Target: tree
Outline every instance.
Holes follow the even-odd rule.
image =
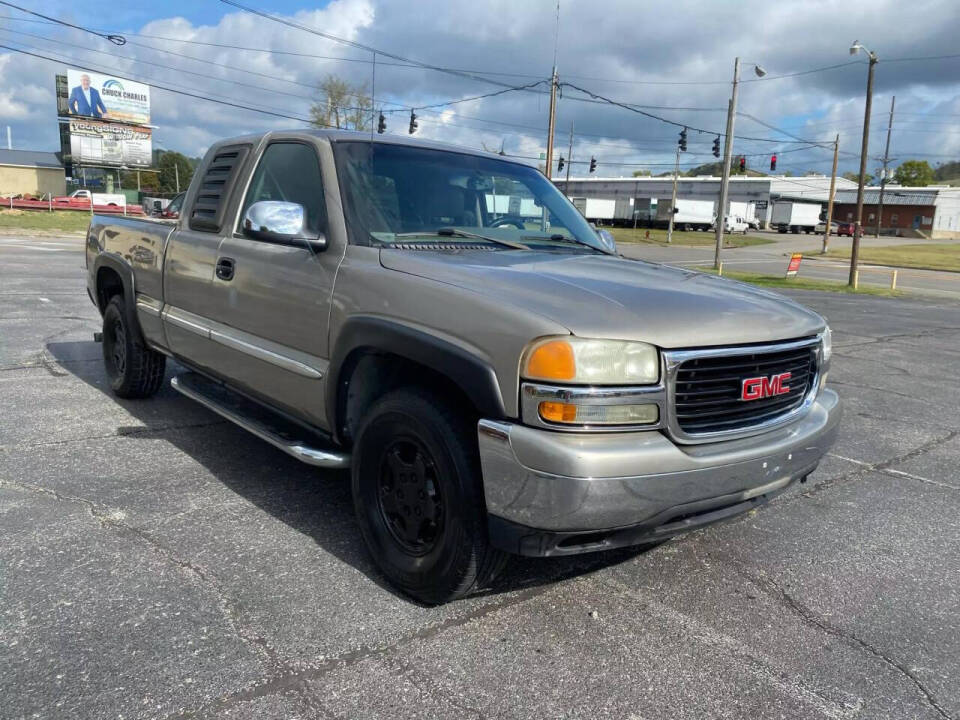
[[[635,177],[650,177],[652,173],[650,170],[636,170],[631,174]]]
[[[842,174],[842,177],[855,183],[859,183],[859,173],[855,172],[847,172]],[[875,177],[869,173],[865,173],[864,179],[865,185],[870,185]]]
[[[934,180],[938,182],[943,181],[954,180],[960,177],[960,161],[953,161],[941,164],[934,170]]]
[[[164,193],[174,193],[180,191],[185,191],[189,185],[194,169],[190,159],[181,153],[170,151],[161,153],[157,162],[157,166],[160,172],[156,175],[157,179],[157,191]]]
[[[722,162],[714,162],[712,163],[703,164],[693,168],[686,172],[686,176],[693,177],[702,175],[721,176],[723,166]],[[731,170],[733,170],[733,165],[731,165]]]
[[[311,125],[322,128],[329,127],[344,129],[368,130],[372,121],[373,99],[369,96],[366,83],[358,86],[353,86],[336,76],[331,74],[326,76],[319,86],[320,97],[310,108]]]
[[[909,160],[902,163],[895,172],[894,179],[899,185],[908,186],[922,187],[931,184],[934,180],[934,171],[927,161],[913,160]]]

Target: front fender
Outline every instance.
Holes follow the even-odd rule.
[[[452,343],[424,331],[382,318],[362,316],[349,318],[338,334],[328,371],[326,386],[326,404],[330,428],[337,428],[338,393],[342,381],[341,374],[345,369],[345,362],[356,350],[368,350],[393,354],[429,368],[448,378],[462,390],[485,418],[505,418],[507,414],[496,374],[492,366]]]

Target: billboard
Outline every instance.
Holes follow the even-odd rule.
[[[71,68],[67,70],[67,78],[66,89],[67,93],[66,114],[70,116],[83,116],[123,123],[146,125],[150,123],[150,89],[147,85],[117,77],[79,70]]]
[[[71,117],[67,120],[69,132],[69,154],[74,165],[110,165],[136,167],[150,167],[152,158],[152,128],[103,121],[84,117]]]

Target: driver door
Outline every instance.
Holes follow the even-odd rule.
[[[209,317],[213,322],[212,338],[220,348],[219,373],[240,389],[316,426],[326,427],[323,385],[328,363],[327,333],[329,311],[334,279],[343,248],[329,247],[320,253],[305,246],[291,246],[249,237],[241,232],[243,213],[255,202],[272,200],[298,203],[304,207],[307,229],[325,235],[327,230],[322,172],[316,145],[305,139],[274,140],[266,147],[253,174],[240,207],[237,225],[219,244]]]

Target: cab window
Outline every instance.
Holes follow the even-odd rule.
[[[314,148],[306,144],[294,142],[277,142],[268,146],[264,152],[250,182],[240,215],[241,226],[246,211],[253,203],[261,201],[282,201],[300,204],[305,210],[307,230],[313,233],[323,233],[326,229],[326,218],[321,173],[318,158]]]

